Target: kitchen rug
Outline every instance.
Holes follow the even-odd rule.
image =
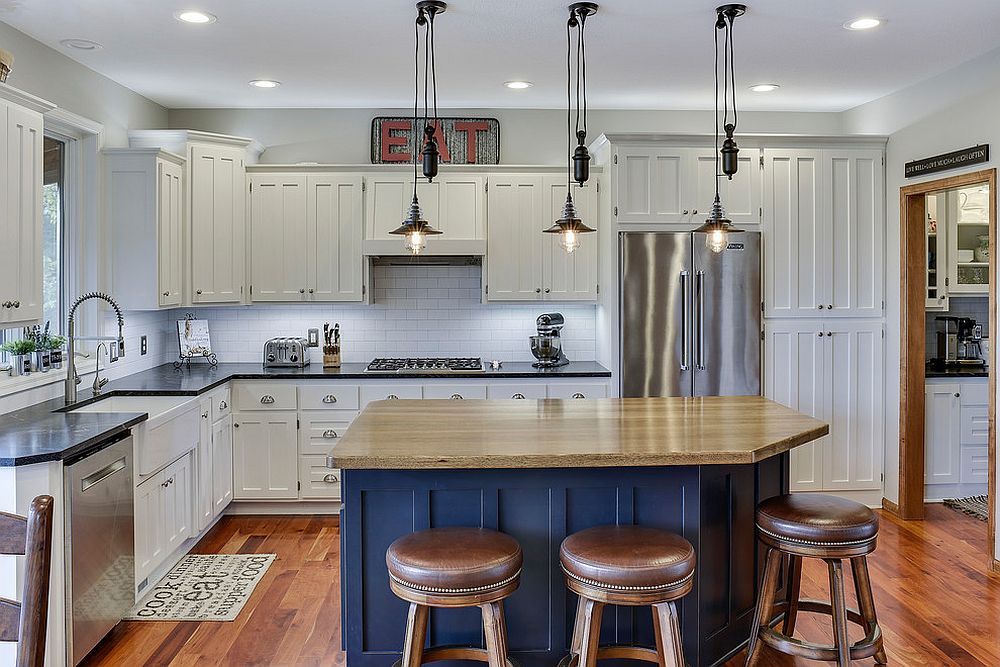
[[[943,504],[954,509],[961,511],[982,521],[988,521],[989,512],[988,497],[984,495],[961,498],[943,500]]]
[[[216,555],[187,555],[144,595],[124,620],[179,621],[231,621],[235,619],[276,557],[276,554],[220,554]]]

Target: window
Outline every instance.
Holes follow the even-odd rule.
[[[62,141],[46,136],[44,142],[43,209],[43,323],[49,323],[51,332],[60,334],[65,322],[65,283],[64,279],[66,262],[65,241],[65,184],[66,144]]]

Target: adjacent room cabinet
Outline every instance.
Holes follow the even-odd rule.
[[[35,324],[42,319],[42,244],[43,222],[42,200],[43,166],[43,113],[54,108],[51,104],[7,85],[0,84],[0,215],[0,237],[3,241],[4,257],[0,264],[0,329]]]
[[[254,171],[250,176],[251,214],[251,270],[251,301],[312,302],[359,301],[364,298],[364,270],[362,249],[363,217],[363,179],[359,173],[282,171]]]
[[[987,494],[989,466],[988,444],[989,428],[988,405],[988,379],[984,378],[928,378],[925,388],[925,500],[936,501],[945,498]]]
[[[183,273],[183,258],[184,196],[186,160],[182,157],[159,149],[130,149],[105,149],[104,154],[104,209],[110,228],[112,292],[124,308],[131,310],[149,310],[164,307],[174,307],[182,305]]]
[[[717,170],[714,147],[676,147],[622,144],[616,147],[612,160],[616,173],[617,196],[615,209],[618,223],[677,223],[689,225],[701,224],[707,216],[714,200]],[[744,148],[738,153],[739,169],[731,180],[723,176],[719,180],[720,196],[729,218],[737,225],[758,224],[761,216],[761,180],[760,149]]]
[[[598,237],[597,233],[581,235],[579,248],[572,253],[566,253],[559,244],[559,235],[542,233],[560,217],[566,196],[566,179],[564,175],[529,173],[517,174],[499,174],[490,178],[488,205],[488,245],[485,274],[485,295],[487,301],[595,301],[598,289]],[[599,203],[599,181],[594,178],[583,188],[574,187],[573,196],[580,217],[592,227],[598,227]]]
[[[884,169],[881,149],[764,149],[763,227],[764,233],[764,311],[766,317],[815,317],[833,315],[848,317],[880,317],[883,311],[884,251]]]
[[[430,184],[421,176],[416,189],[423,216],[435,228],[441,231],[443,235],[429,237],[423,255],[483,255],[486,247],[486,176],[444,172]],[[413,194],[413,175],[395,170],[387,173],[373,173],[366,176],[365,210],[366,214],[364,251],[366,255],[402,255],[403,238],[389,233],[401,225],[407,215]]]
[[[770,321],[765,324],[765,397],[830,423],[830,435],[795,449],[791,453],[790,487],[792,491],[816,490],[837,491],[876,491],[882,488],[884,404],[881,388],[884,365],[883,324],[874,320],[852,320],[829,317],[823,319]]]

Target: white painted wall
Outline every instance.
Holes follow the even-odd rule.
[[[384,115],[412,115],[412,110],[387,109],[174,109],[169,112],[170,128],[202,130],[255,138],[267,147],[260,160],[267,163],[293,163],[301,161],[347,164],[370,163],[370,138],[372,117]],[[560,110],[514,109],[450,109],[439,112],[443,116],[463,115],[498,118],[501,123],[501,163],[539,165],[562,164],[566,157],[565,112]],[[653,111],[591,110],[589,117],[589,140],[596,139],[601,133],[622,132],[651,132],[709,134],[713,131],[713,114],[709,111]],[[740,131],[745,133],[835,135],[842,134],[841,115],[832,113],[740,112]]]

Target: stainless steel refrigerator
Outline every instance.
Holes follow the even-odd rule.
[[[736,232],[729,234],[727,250],[715,254],[706,247],[705,234],[694,232],[627,232],[620,234],[620,388],[622,397],[741,395],[760,395],[761,386],[761,323],[760,234],[756,232]]]

